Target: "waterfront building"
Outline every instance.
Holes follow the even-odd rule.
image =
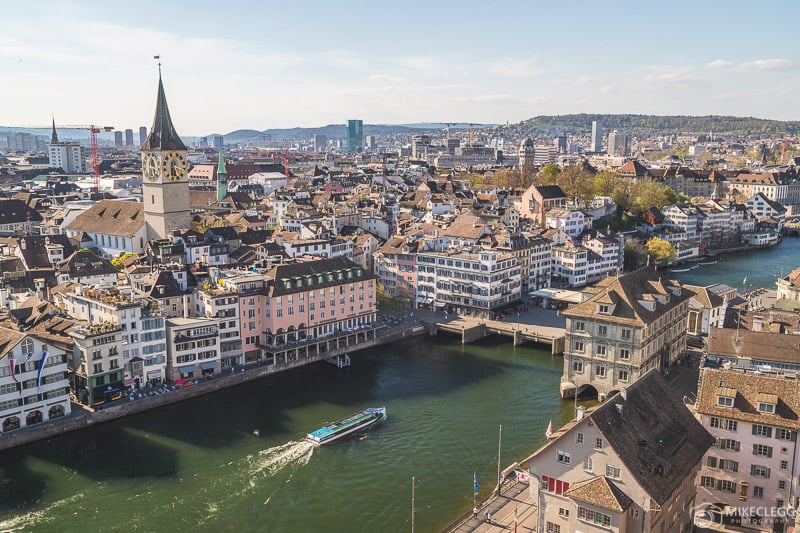
[[[576,419],[556,432],[548,443],[522,462],[530,471],[530,497],[540,508],[539,531],[556,532],[596,531],[680,533],[693,530],[696,490],[694,483],[703,457],[712,442],[711,436],[674,395],[657,371],[652,369],[595,409],[585,412],[583,407],[578,407]]]
[[[72,389],[78,401],[91,407],[120,398],[125,387],[124,366],[122,362],[122,330],[119,324],[105,323],[74,326],[69,332],[74,341],[72,361],[70,365],[72,374]]]
[[[242,353],[241,323],[239,314],[240,302],[240,297],[237,287],[232,284],[221,284],[219,268],[211,267],[210,272],[210,281],[198,287],[195,298],[196,316],[219,319],[219,344],[221,365],[225,367],[243,363]]]
[[[740,516],[737,512],[722,516],[723,520],[752,531],[782,531],[793,524],[784,522],[770,510],[784,510],[796,506],[797,481],[794,477],[800,464],[800,450],[797,445],[797,434],[800,427],[800,396],[797,392],[797,380],[795,375],[771,375],[733,367],[720,369],[702,368],[695,410],[702,424],[714,437],[714,445],[707,453],[697,479],[697,504],[716,505],[720,510],[728,506],[734,509],[745,507],[757,509],[751,516]],[[763,520],[769,512],[769,520]]]
[[[363,120],[348,120],[346,124],[346,151],[349,153],[359,153],[363,151]]]
[[[167,358],[166,369],[167,379],[172,381],[181,380],[191,380],[221,372],[220,349],[220,318],[187,318],[179,317],[165,319],[167,343]]]
[[[699,238],[698,228],[699,224],[699,214],[695,206],[687,204],[674,204],[660,210],[664,217],[664,225],[676,228],[685,234],[685,239],[691,240],[695,240]]]
[[[416,286],[416,254],[420,249],[422,242],[412,237],[392,236],[373,253],[374,272],[379,282],[383,287],[387,295],[394,297],[414,298],[417,291]],[[421,296],[417,296],[417,303],[431,303],[431,301],[424,302],[420,301]]]
[[[163,239],[169,236],[174,229],[190,229],[190,202],[188,173],[187,149],[177,132],[171,120],[160,73],[159,74],[156,109],[152,126],[149,135],[141,147],[143,180],[142,186],[144,219],[148,239]]]
[[[561,393],[562,399],[591,390],[602,399],[625,388],[652,368],[664,370],[677,361],[685,349],[689,292],[682,289],[681,284],[648,267],[643,267],[626,275],[606,277],[584,291],[593,295],[589,299],[562,312],[566,319],[566,334]]]
[[[417,284],[416,297],[418,302],[430,304],[461,314],[487,316],[504,308],[521,299],[521,268],[514,254],[495,250],[463,249],[444,252],[420,251],[416,257]]]
[[[552,240],[541,237],[530,237],[528,241],[531,252],[530,256],[529,279],[525,285],[528,291],[537,291],[550,286],[551,280],[553,248],[554,244]]]
[[[58,344],[54,344],[48,339],[29,332],[18,331],[0,326],[0,345],[3,349],[0,353],[0,405],[0,435],[18,429],[53,420],[70,414],[71,410],[68,370],[68,354]]]
[[[773,218],[779,223],[779,227],[782,227],[786,217],[787,209],[777,202],[769,199],[763,192],[759,192],[746,200],[746,206],[750,213],[757,219],[769,217]]]
[[[602,152],[602,141],[603,135],[601,122],[597,121],[592,121],[591,142],[591,151],[597,153]]]
[[[786,276],[779,278],[776,283],[777,285],[777,293],[776,297],[778,300],[783,299],[798,301],[800,301],[800,267],[791,272]]]

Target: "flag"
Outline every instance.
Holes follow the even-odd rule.
[[[529,481],[529,473],[523,471],[515,470],[515,474],[517,478],[517,481],[522,482],[528,483]]]
[[[473,477],[473,487],[475,493],[479,492],[479,486],[476,473],[474,470]]]
[[[545,433],[547,439],[548,437],[548,439],[552,436],[553,432],[552,425],[552,420],[551,420]]]
[[[746,287],[747,277],[746,275],[743,280],[743,287]]]
[[[38,392],[41,393],[41,381],[46,360],[48,355],[47,351],[43,351],[41,360],[40,360],[37,378],[37,382]]]
[[[15,375],[15,360],[13,357],[9,357],[10,372],[12,378],[15,383],[19,383]]]

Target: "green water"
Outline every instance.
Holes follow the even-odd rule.
[[[542,443],[549,420],[556,426],[571,416],[573,404],[559,400],[558,389],[563,361],[546,350],[512,346],[501,339],[464,347],[455,338],[441,336],[435,339],[425,338],[353,354],[353,366],[344,370],[320,363],[193,400],[2,453],[0,457],[0,530],[27,531],[410,531],[411,477],[416,476],[416,531],[435,531],[472,507],[472,471],[478,472],[481,495],[489,494],[496,481],[499,424],[503,424],[502,466],[527,455]],[[387,405],[388,420],[368,433],[315,449],[301,440],[306,432],[367,406]]]

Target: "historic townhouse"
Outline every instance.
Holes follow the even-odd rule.
[[[45,339],[32,333],[22,332],[3,327],[0,330],[0,400],[0,434],[65,416],[71,413],[70,392],[68,376],[67,354],[64,350]]]
[[[373,254],[374,264],[374,273],[386,292],[390,296],[401,296],[413,298],[416,288],[416,254],[421,245],[421,241],[412,237],[392,236]]]
[[[240,325],[240,295],[238,289],[233,285],[220,283],[220,270],[212,267],[210,271],[210,281],[198,287],[195,297],[195,316],[219,319],[220,354],[221,366],[226,367],[237,363],[242,364],[242,343]]]
[[[451,252],[418,252],[417,257],[417,301],[459,313],[486,316],[521,298],[521,269],[514,254],[491,250],[465,249]]]
[[[686,338],[688,304],[691,293],[682,289],[681,284],[648,267],[644,267],[623,276],[610,276],[585,290],[594,296],[562,313],[567,317],[563,375],[560,394],[564,398],[593,389],[601,399],[624,389],[650,369],[665,370],[680,357],[686,347]]]
[[[680,533],[691,531],[696,491],[694,483],[704,454],[713,441],[711,437],[672,393],[657,371],[652,369],[637,381],[592,411],[585,412],[583,407],[578,408],[576,419],[555,433],[550,441],[522,463],[531,472],[530,495],[540,510],[538,531],[551,533],[586,532],[644,532]]]
[[[800,457],[797,442],[797,433],[800,428],[800,398],[796,376],[750,372],[734,367],[727,369],[703,368],[695,409],[703,425],[714,437],[714,445],[706,454],[698,479],[698,502],[713,505],[722,510],[727,506],[734,508],[751,507],[757,510],[748,517],[720,513],[720,519],[757,531],[784,531],[791,523],[785,523],[773,509],[797,508],[797,484],[796,475]]]
[[[553,249],[554,243],[549,239],[541,237],[532,237],[528,239],[528,244],[530,248],[530,265],[529,278],[525,288],[530,291],[536,291],[550,286],[551,278]]]
[[[198,379],[221,371],[220,354],[220,324],[223,319],[211,318],[169,318],[165,320],[167,339],[167,375],[168,379],[179,384]]]
[[[692,240],[699,238],[698,228],[699,222],[699,215],[698,211],[694,206],[686,204],[675,204],[660,210],[664,217],[664,225],[670,225],[680,230],[685,233],[685,238]]]
[[[74,344],[71,365],[73,391],[78,401],[89,406],[95,406],[120,398],[125,387],[125,378],[122,354],[122,330],[119,324],[106,323],[74,326],[70,331]]]

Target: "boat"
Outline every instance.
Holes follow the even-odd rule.
[[[712,265],[716,264],[718,261],[714,260],[716,261],[706,262],[700,262],[699,265],[705,266]]]
[[[349,354],[343,354],[345,355],[340,355],[325,359],[325,361],[339,368],[349,367],[351,364],[351,360]]]
[[[691,268],[686,268],[684,269],[670,269],[670,272],[674,273],[678,273],[687,272],[693,269]]]
[[[317,446],[331,442],[359,430],[364,429],[376,423],[386,419],[386,409],[384,405],[383,407],[370,407],[339,420],[328,424],[314,431],[307,434],[305,440],[313,445]]]

